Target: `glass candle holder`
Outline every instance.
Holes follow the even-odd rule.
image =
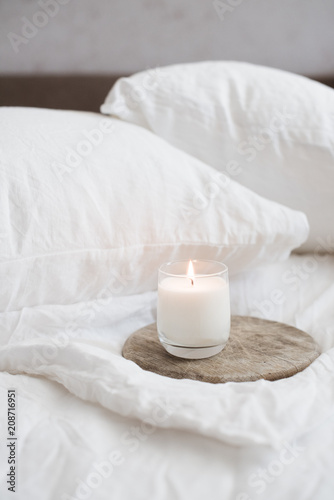
[[[220,262],[200,260],[193,261],[185,261],[171,262],[164,264],[159,268],[158,286],[157,328],[160,341],[167,352],[175,356],[190,359],[200,359],[210,357],[220,352],[225,346],[228,340],[230,332],[230,305],[228,275],[228,267]]]

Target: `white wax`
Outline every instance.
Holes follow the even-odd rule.
[[[167,277],[160,282],[158,289],[158,330],[166,339],[168,343],[190,347],[204,347],[225,344],[228,340],[230,329],[230,310],[229,287],[223,278],[215,276],[195,277],[193,286],[190,279],[185,277]]]

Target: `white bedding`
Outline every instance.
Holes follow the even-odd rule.
[[[232,314],[249,314],[290,323],[310,333],[320,344],[323,354],[305,371],[283,381],[214,385],[187,380],[177,381],[145,372],[121,357],[122,344],[131,332],[155,320],[156,296],[154,292],[81,304],[33,307],[1,314],[0,388],[1,408],[6,404],[7,389],[15,388],[18,395],[18,485],[16,497],[23,500],[103,499],[169,499],[173,498],[247,500],[260,498],[329,500],[333,498],[334,432],[334,256],[316,256],[304,255],[235,276],[231,282]],[[4,476],[7,472],[6,448],[0,447],[1,500],[16,498],[6,487]],[[7,430],[3,416],[1,424],[4,444]],[[278,288],[282,304],[275,302]]]

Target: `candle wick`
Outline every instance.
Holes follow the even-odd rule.
[[[191,278],[189,278],[191,282],[192,287],[194,284],[194,280]]]

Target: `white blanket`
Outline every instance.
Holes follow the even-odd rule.
[[[320,343],[323,353],[307,370],[290,378],[275,382],[264,381],[215,385],[187,380],[174,380],[143,371],[133,363],[122,358],[121,351],[125,338],[135,330],[155,320],[156,293],[151,293],[81,304],[29,308],[0,315],[1,337],[0,368],[3,372],[0,378],[1,407],[6,404],[7,389],[15,388],[18,395],[18,498],[25,500],[139,498],[167,499],[172,498],[211,498],[247,500],[255,498],[290,499],[332,499],[334,454],[334,257],[293,256],[287,262],[269,266],[236,276],[231,283],[232,313],[257,316],[289,323],[310,333]],[[4,445],[0,457],[0,469],[4,478],[8,468]],[[1,478],[1,499],[14,498]],[[281,303],[277,304],[275,289],[281,290]],[[6,436],[6,422],[2,417],[1,426]]]

